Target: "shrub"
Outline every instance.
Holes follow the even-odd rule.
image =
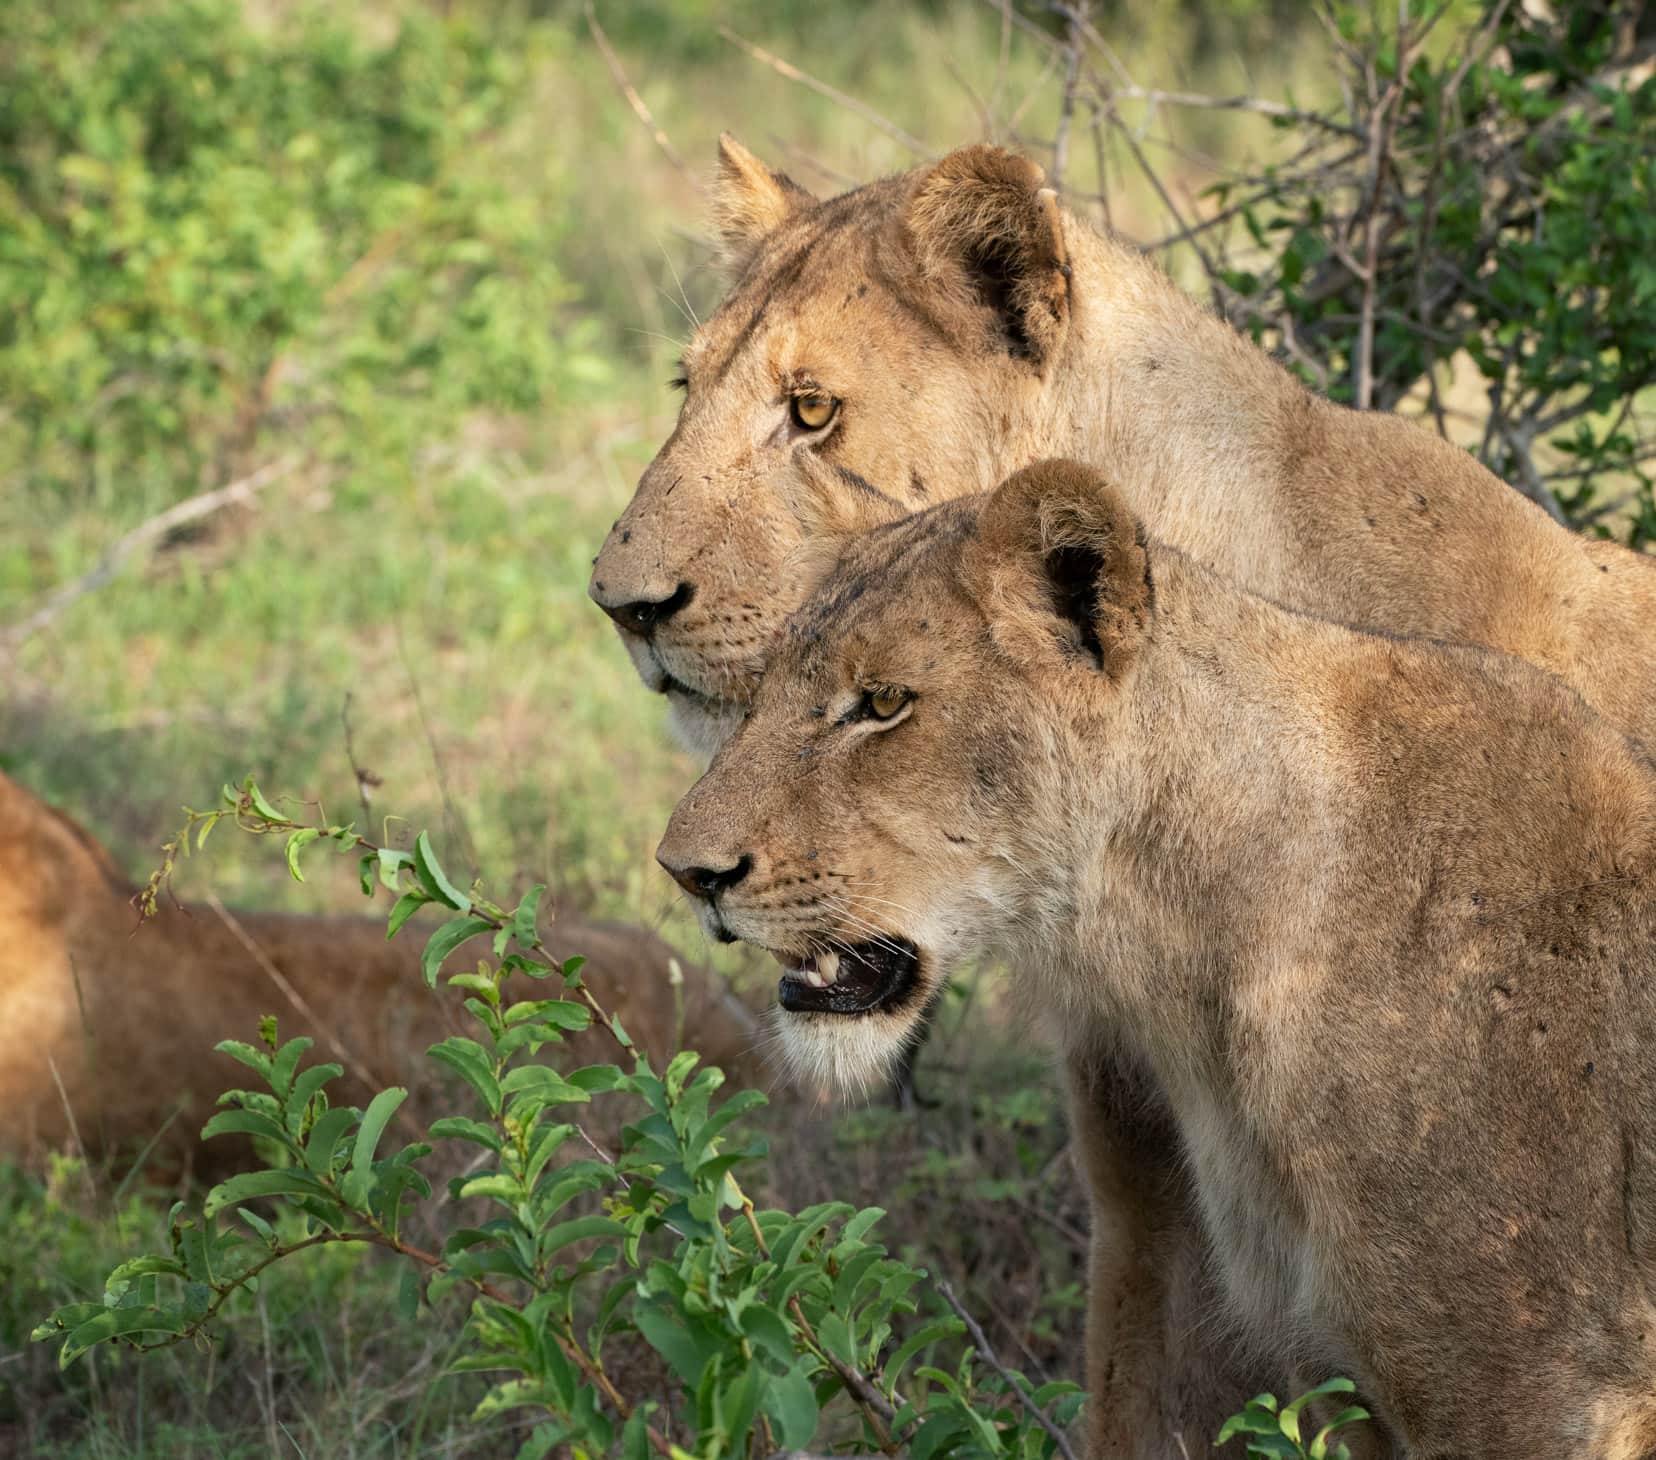
[[[142,0],[114,7],[92,0],[18,0],[0,8],[0,398],[0,473],[82,500],[175,499],[244,470],[263,429],[316,419],[322,453],[374,475],[474,407],[528,410],[554,391],[603,374],[588,327],[557,333],[572,293],[551,263],[545,217],[474,160],[522,100],[534,58],[560,42],[551,27],[496,17],[488,27],[409,8],[386,44],[370,44],[333,7],[300,5],[268,31],[255,29],[236,0]]]
[[[34,1335],[60,1339],[64,1365],[102,1342],[146,1349],[210,1337],[218,1313],[287,1257],[322,1246],[387,1248],[407,1261],[397,1308],[403,1323],[460,1288],[473,1298],[459,1369],[503,1372],[477,1408],[476,1419],[525,1410],[536,1421],[519,1454],[538,1457],[563,1444],[588,1454],[746,1456],[853,1432],[863,1444],[896,1453],[1047,1457],[1068,1446],[1061,1433],[1082,1402],[1072,1383],[1033,1384],[960,1338],[975,1328],[947,1287],[873,1240],[882,1211],[826,1202],[796,1213],[756,1209],[739,1175],[764,1155],[739,1122],[764,1097],[750,1090],[716,1102],[722,1076],[685,1051],[656,1073],[581,979],[579,959],[551,962],[536,928],[537,887],[510,910],[451,883],[424,833],[409,852],[371,844],[350,825],[314,826],[288,819],[249,780],[216,811],[194,814],[172,852],[202,843],[221,819],[282,840],[289,870],[302,879],[305,849],[323,841],[357,857],[364,892],[382,885],[398,894],[387,924],[392,935],[422,906],[446,911],[421,959],[429,983],[461,942],[492,933],[495,960],[446,976],[476,1023],[476,1037],[449,1037],[429,1053],[460,1080],[466,1109],[431,1124],[432,1140],[471,1148],[475,1156],[448,1194],[486,1214],[462,1226],[432,1198],[426,1141],[382,1151],[386,1127],[407,1092],[388,1088],[361,1109],[329,1106],[326,1089],[341,1067],[303,1064],[309,1040],[282,1040],[269,1019],[257,1045],[228,1040],[219,1046],[257,1076],[253,1088],[229,1092],[203,1133],[255,1136],[267,1164],[213,1187],[198,1210],[178,1202],[168,1219],[168,1250],[131,1258],[108,1274],[101,1299],[62,1306]],[[609,1029],[622,1062],[561,1073],[535,1056],[593,1022]],[[623,1101],[632,1117],[613,1156],[582,1130],[580,1108],[593,1100]],[[431,1249],[409,1236],[420,1220],[439,1234]],[[153,907],[172,855],[146,891]]]

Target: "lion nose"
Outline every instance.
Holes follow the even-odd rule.
[[[753,857],[744,853],[728,866],[717,868],[692,864],[679,865],[671,855],[658,850],[658,861],[682,888],[693,897],[711,901],[721,892],[741,882],[753,868]]]
[[[649,637],[659,625],[683,609],[695,595],[693,585],[681,581],[671,593],[660,597],[632,597],[610,594],[604,581],[594,577],[588,593],[603,611],[622,628],[644,637]]]

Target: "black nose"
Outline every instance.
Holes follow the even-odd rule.
[[[659,600],[639,599],[614,605],[604,603],[602,597],[594,595],[602,608],[621,627],[644,636],[651,634],[657,626],[684,608],[694,596],[694,587],[689,582],[681,582],[669,596]]]
[[[675,868],[663,862],[665,867],[682,888],[691,895],[710,901],[720,892],[741,882],[753,868],[753,857],[744,853],[733,865],[722,869],[697,866]]]

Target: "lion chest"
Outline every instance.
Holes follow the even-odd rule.
[[[1208,1085],[1195,1085],[1170,1090],[1176,1120],[1185,1144],[1203,1224],[1231,1316],[1261,1337],[1326,1353],[1340,1328],[1332,1276],[1337,1263],[1319,1236],[1306,1195],[1233,1102]]]

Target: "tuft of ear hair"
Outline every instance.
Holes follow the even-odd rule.
[[[903,218],[906,241],[923,275],[965,306],[986,311],[994,345],[1015,357],[1039,366],[1054,352],[1069,314],[1070,270],[1056,194],[1044,185],[1044,172],[1035,162],[996,146],[974,145],[954,151],[917,178]]]
[[[1146,535],[1121,494],[1098,472],[1074,461],[1046,460],[1020,470],[995,489],[981,513],[975,550],[979,580],[997,640],[1018,657],[1031,657],[1056,642],[1068,657],[1081,656],[1114,681],[1132,661],[1155,606]]]
[[[773,171],[729,133],[721,133],[718,143],[718,163],[712,191],[712,207],[726,269],[737,274],[747,265],[762,240],[793,215],[816,204],[817,198],[786,175]]]

